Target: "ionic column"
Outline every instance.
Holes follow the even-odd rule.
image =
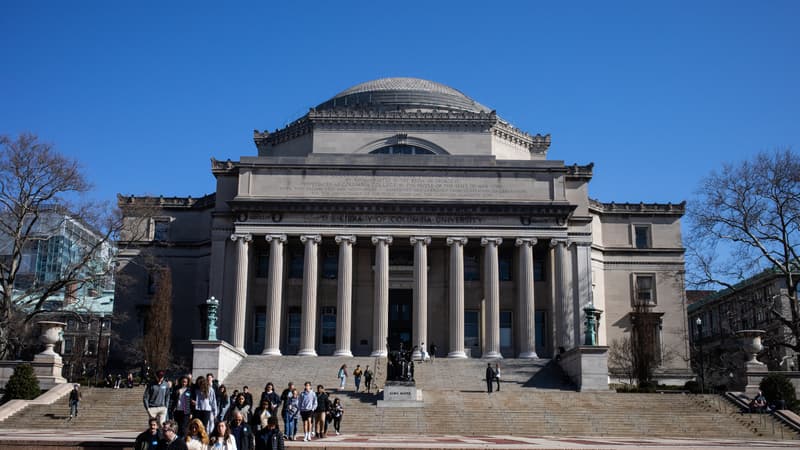
[[[389,252],[388,247],[392,242],[393,238],[390,236],[373,236],[371,240],[376,247],[375,268],[374,299],[373,336],[373,350],[371,354],[372,357],[387,357],[388,317],[389,275]]]
[[[466,358],[467,354],[464,351],[464,246],[467,245],[467,238],[463,237],[447,237],[447,243],[450,247],[450,351],[447,355],[448,358]]]
[[[321,235],[300,235],[301,242],[305,244],[304,259],[304,270],[302,296],[302,313],[300,349],[298,353],[299,356],[317,356],[315,348],[315,342],[317,298],[317,246],[321,239]]]
[[[518,238],[515,243],[519,250],[519,280],[518,284],[519,292],[518,324],[520,331],[520,349],[519,358],[538,358],[535,348],[535,314],[534,291],[533,247],[537,242],[537,238]]]
[[[352,291],[352,246],[356,244],[356,236],[348,235],[350,236],[335,236],[336,243],[339,244],[339,257],[337,287],[337,319],[336,342],[337,348],[334,353],[334,356],[352,356],[351,347]]]
[[[422,236],[412,236],[409,241],[414,247],[414,279],[413,302],[414,319],[412,327],[412,345],[419,345],[420,347],[412,353],[412,358],[417,359],[422,358],[421,348],[421,344],[427,342],[427,290],[428,286],[427,277],[427,246],[431,241],[430,237]]]
[[[252,240],[252,235],[248,234],[239,234],[235,233],[229,238],[236,243],[237,251],[237,263],[234,310],[233,315],[234,319],[233,326],[233,346],[244,353],[246,313],[248,278],[248,250],[249,244]]]
[[[577,295],[573,296],[573,329],[574,342],[577,347],[583,343],[583,331],[586,317],[584,307],[588,304],[592,302],[591,242],[575,242],[577,283],[576,281]]]
[[[485,275],[484,280],[484,295],[486,302],[486,315],[485,322],[486,336],[483,355],[484,358],[502,358],[500,351],[499,307],[499,271],[498,248],[502,242],[502,238],[485,237],[481,239],[481,245],[484,246]]]
[[[563,347],[565,351],[573,348],[572,323],[572,305],[570,299],[570,275],[571,265],[569,260],[568,245],[568,241],[564,238],[558,239],[551,239],[550,246],[555,249],[555,265],[554,269],[555,283],[557,289],[556,302],[554,314],[554,322],[556,329],[556,343],[557,347]]]
[[[279,234],[281,235],[266,235],[265,239],[270,245],[269,274],[268,283],[266,328],[264,349],[262,355],[268,355],[281,356],[280,345],[281,319],[282,305],[283,269],[283,251],[284,245],[287,240],[287,235]]]

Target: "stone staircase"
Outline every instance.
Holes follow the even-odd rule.
[[[355,393],[352,376],[348,377],[346,389],[339,392],[336,374],[341,364],[347,364],[350,374],[355,365],[378,367],[377,382],[383,387],[385,360],[365,357],[348,358],[326,357],[313,358],[249,356],[224,382],[230,392],[247,384],[256,399],[267,381],[272,381],[280,393],[290,380],[300,387],[304,381],[325,385],[333,397],[339,397],[346,409],[341,431],[348,433],[499,435],[506,434],[550,436],[620,436],[797,439],[798,435],[766,415],[739,414],[737,409],[719,396],[675,394],[619,394],[612,392],[578,393],[555,365],[546,360],[504,360],[500,362],[502,372],[501,391],[487,394],[483,375],[487,361],[478,359],[458,360],[437,359],[435,363],[417,364],[415,374],[418,388],[423,390],[425,408],[378,408],[379,394]],[[146,417],[141,401],[143,388],[130,389],[85,389],[79,418],[68,421],[67,397],[50,406],[31,406],[0,423],[0,428],[77,429],[112,428],[122,430],[144,430]]]

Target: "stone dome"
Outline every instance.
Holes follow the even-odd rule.
[[[457,111],[477,113],[490,113],[490,109],[478,103],[461,92],[448,86],[428,80],[400,77],[402,78],[383,78],[362,83],[347,89],[317,106],[316,110],[327,110],[340,108],[357,109],[391,110],[424,111],[436,110],[443,111]]]

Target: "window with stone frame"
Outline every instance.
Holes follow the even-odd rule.
[[[154,217],[153,220],[153,241],[167,241],[168,237],[171,219],[168,217]]]
[[[321,345],[336,345],[336,307],[323,307],[321,313]]]
[[[300,345],[301,317],[301,308],[294,306],[289,308],[289,311],[287,317],[287,345]]]
[[[256,259],[257,261],[256,270],[256,278],[268,278],[269,272],[269,251],[257,253]]]
[[[640,249],[652,248],[651,227],[650,225],[633,225],[634,244],[635,248]]]
[[[500,248],[498,257],[499,273],[499,281],[513,281],[513,266],[514,268],[513,259],[513,248]]]
[[[656,297],[656,285],[655,274],[647,273],[637,273],[633,275],[633,285],[634,289],[633,304],[635,306],[654,306],[657,304]]]

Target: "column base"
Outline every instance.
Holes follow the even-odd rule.
[[[487,352],[484,356],[483,354],[482,359],[503,359],[502,353],[494,351],[492,352]]]
[[[454,351],[449,353],[448,353],[447,357],[449,358],[458,359],[466,359],[468,358],[465,352],[463,351]]]
[[[352,357],[353,355],[351,351],[350,350],[346,350],[342,349],[340,350],[336,350],[333,355],[334,356],[347,357]]]
[[[385,350],[374,350],[370,355],[370,357],[386,357],[388,354],[389,353]]]
[[[537,359],[539,358],[536,352],[526,352],[518,354],[518,358],[523,359]]]
[[[317,356],[315,349],[301,349],[297,354],[297,356]]]
[[[282,356],[282,354],[280,350],[276,348],[274,349],[266,349],[262,351],[262,355],[267,356]]]

